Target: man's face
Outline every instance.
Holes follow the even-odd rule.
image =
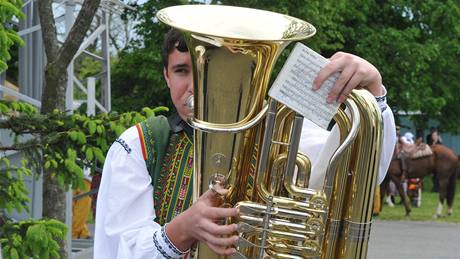
[[[185,120],[191,112],[186,103],[188,98],[193,94],[193,76],[192,71],[191,58],[189,52],[181,52],[176,49],[168,56],[168,67],[164,69],[164,76],[168,86],[170,89],[170,95],[180,117]]]

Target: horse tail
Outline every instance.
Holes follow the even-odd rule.
[[[447,189],[447,193],[446,198],[448,207],[450,208],[452,207],[455,196],[456,188],[456,183],[458,171],[459,167],[458,166],[454,168],[454,171],[450,176],[448,180]]]

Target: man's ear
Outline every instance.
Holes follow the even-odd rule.
[[[167,69],[165,67],[163,70],[163,74],[165,79],[167,83],[168,88],[170,88],[170,81]]]

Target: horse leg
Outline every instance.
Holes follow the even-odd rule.
[[[384,197],[388,195],[388,185],[390,180],[389,176],[386,176],[380,186],[380,202],[381,200],[380,212],[382,211],[383,207]]]
[[[392,179],[388,181],[388,191],[386,199],[386,203],[387,203],[389,207],[394,207],[394,194],[395,196],[394,190],[396,185]]]
[[[405,208],[406,212],[406,216],[409,216],[411,211],[411,208],[408,197],[404,191],[400,180],[399,177],[395,176],[394,177],[392,176],[391,178],[393,182],[394,182],[396,186],[400,196]]]
[[[422,199],[422,189],[419,187],[417,191],[418,193],[417,207],[419,208],[421,207]]]
[[[454,172],[449,178],[447,186],[447,206],[448,204],[447,215],[450,216],[453,212],[453,204],[455,196],[456,188],[457,172]]]
[[[431,192],[439,192],[439,182],[438,177],[436,172],[433,172],[432,178],[432,182],[433,184]]]
[[[435,217],[441,217],[442,212],[444,203],[447,197],[447,193],[448,179],[446,178],[439,178],[439,201]]]

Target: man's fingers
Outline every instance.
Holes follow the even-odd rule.
[[[347,66],[341,73],[338,79],[335,83],[328,95],[327,100],[328,104],[338,100],[341,94],[349,94],[344,90],[348,90],[345,87],[348,83],[351,77],[353,76],[355,68],[354,66]],[[350,89],[349,89],[350,92],[352,90]]]
[[[229,235],[236,232],[237,230],[237,226],[236,224],[224,225],[220,225],[213,223],[211,224],[213,224],[208,231],[209,232],[214,235]]]
[[[207,246],[213,251],[217,254],[220,255],[228,256],[232,255],[236,253],[236,249],[232,247],[223,247],[214,245],[210,243],[206,243]]]
[[[213,207],[209,207],[206,212],[206,214],[209,218],[214,219],[220,219],[228,217],[234,217],[238,216],[238,209],[236,208],[227,208]]]
[[[339,51],[335,53],[329,58],[330,61],[334,61],[333,60],[342,58],[342,57],[347,55],[347,53]]]
[[[316,77],[313,82],[313,89],[315,90],[319,89],[324,82],[333,74],[336,72],[340,71],[343,66],[341,63],[342,62],[331,62],[326,65],[326,66],[322,68]]]
[[[338,99],[338,100],[340,103],[344,102],[347,97],[351,92],[354,89],[358,87],[363,78],[362,74],[361,74],[357,72],[353,74],[353,75],[346,85],[345,85],[344,89]]]
[[[221,201],[222,196],[224,196],[228,193],[228,189],[224,189],[212,190],[211,189],[202,194],[203,195],[199,198],[206,202],[206,204],[210,205],[215,206]]]
[[[224,225],[220,225],[208,220],[203,220],[200,224],[201,232],[205,233],[209,233],[211,235],[216,236],[231,235],[237,231],[237,225],[235,224]]]
[[[337,52],[331,57],[329,59],[330,62],[324,67],[321,70],[313,82],[313,89],[317,90],[318,89],[319,89],[324,82],[332,75],[337,72],[340,72],[346,67],[350,60],[347,54],[342,52]]]
[[[216,236],[208,235],[204,238],[206,239],[205,241],[207,244],[211,244],[215,246],[222,247],[227,247],[236,245],[239,239],[239,237],[234,235],[230,236]]]

